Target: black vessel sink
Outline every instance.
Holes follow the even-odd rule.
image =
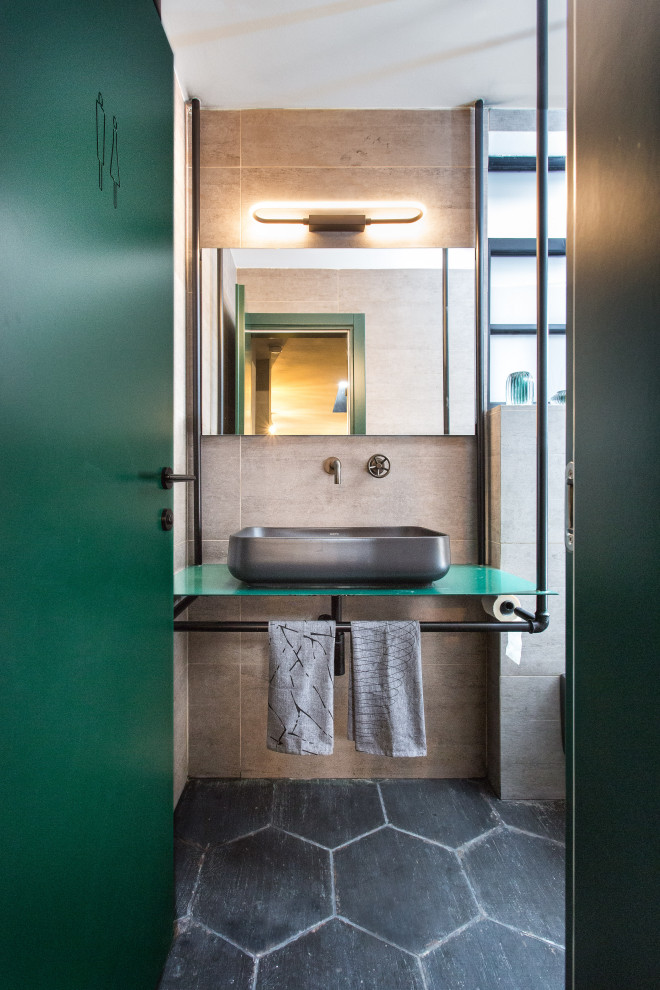
[[[429,584],[446,574],[450,565],[450,536],[426,528],[406,526],[398,527],[276,528],[247,527],[229,537],[228,570],[238,579],[255,586],[296,586],[336,587],[421,586]]]

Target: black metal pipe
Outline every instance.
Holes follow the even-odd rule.
[[[547,623],[537,621],[534,616],[521,610],[524,621],[508,622],[489,621],[459,622],[420,622],[420,632],[455,632],[500,633],[516,632],[539,633],[547,629]],[[174,622],[174,631],[219,632],[250,632],[261,633],[268,632],[269,621],[178,620]],[[337,632],[344,634],[351,632],[351,622],[337,622]],[[517,609],[515,614],[520,614]]]
[[[195,595],[186,595],[177,597],[174,600],[174,605],[173,614],[175,619],[184,611],[188,608],[190,604],[196,600],[197,596]]]
[[[443,319],[442,328],[443,364],[443,435],[449,435],[450,429],[449,386],[449,280],[448,275],[449,261],[449,253],[447,248],[442,248],[442,281]]]
[[[548,393],[547,376],[548,354],[548,324],[547,311],[548,289],[548,5],[547,0],[537,0],[537,117],[536,121],[537,237],[536,253],[537,263],[537,393],[536,397],[537,415],[537,518],[536,577],[537,589],[544,591],[548,588]],[[537,595],[536,617],[539,622],[547,615],[547,596]]]
[[[192,174],[191,191],[191,287],[193,299],[192,312],[192,437],[193,473],[196,479],[193,489],[193,531],[194,565],[202,564],[202,509],[201,442],[202,404],[201,385],[202,374],[201,317],[201,274],[200,239],[200,101],[194,98],[191,102],[191,170]]]
[[[343,676],[345,673],[345,642],[344,633],[338,629],[335,636],[334,670],[335,676]],[[331,596],[331,612],[332,618],[338,626],[342,626],[342,598],[339,596]]]
[[[474,126],[475,130],[475,334],[476,339],[475,396],[475,426],[477,466],[477,551],[479,564],[486,565],[487,549],[486,492],[486,472],[487,452],[485,446],[485,417],[488,404],[488,301],[486,203],[486,178],[487,174],[484,102],[480,99],[475,102]]]

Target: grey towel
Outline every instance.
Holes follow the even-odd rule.
[[[371,622],[351,622],[352,659],[349,695],[348,738],[355,741],[356,751],[393,757],[426,756],[426,743],[423,701],[420,632],[419,622],[412,621]]]
[[[269,749],[284,753],[325,755],[333,753],[333,700],[335,623],[330,621],[303,622],[279,621],[269,623],[270,655],[270,670],[267,743]]]

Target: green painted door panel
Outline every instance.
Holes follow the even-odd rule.
[[[568,912],[568,990],[656,990],[660,974],[660,916],[658,892],[658,668],[660,645],[658,610],[653,594],[640,593],[640,581],[652,581],[660,554],[660,482],[659,295],[660,215],[657,187],[660,155],[660,109],[657,80],[660,7],[656,1],[572,0],[569,54],[573,143],[570,162],[574,189],[569,257],[572,349],[575,546],[572,563],[573,637],[568,699],[573,731],[569,739],[570,805]]]
[[[158,470],[172,462],[172,58],[152,0],[46,0],[38,5],[4,5],[0,14],[2,101],[0,113],[2,223],[0,400],[3,461],[3,657],[0,672],[3,877],[2,984],[14,990],[153,990],[171,936],[172,664],[172,538],[160,528],[160,511],[171,504],[171,493],[159,489]],[[101,92],[107,132],[100,189],[96,105]],[[118,124],[113,156],[113,116]]]

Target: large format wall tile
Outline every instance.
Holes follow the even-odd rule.
[[[242,488],[242,525],[309,526],[372,525],[375,519],[381,525],[420,525],[442,531],[459,540],[472,540],[475,534],[474,507],[472,495],[474,483],[474,442],[472,438],[381,437],[331,437],[243,438],[241,446]],[[391,473],[384,479],[373,479],[366,470],[367,459],[374,453],[385,453],[392,463]],[[342,484],[338,487],[323,469],[323,460],[332,455],[342,460]]]
[[[200,246],[214,248],[239,246],[241,234],[240,227],[241,170],[237,168],[214,168],[201,168],[200,181]]]
[[[205,437],[202,442],[202,496],[204,528],[203,533],[205,540],[227,540],[231,534],[240,528],[241,458],[241,441],[239,437],[229,436]]]
[[[338,305],[338,273],[334,270],[312,269],[237,269],[237,281],[245,285],[245,303],[247,312],[298,313],[342,312]]]
[[[240,111],[216,111],[203,109],[200,114],[200,163],[202,167],[238,167],[241,163],[241,116]]]
[[[241,153],[244,166],[284,166],[293,164],[306,167],[425,166],[471,167],[474,161],[472,117],[473,111],[467,107],[447,110],[248,110],[241,112]]]

